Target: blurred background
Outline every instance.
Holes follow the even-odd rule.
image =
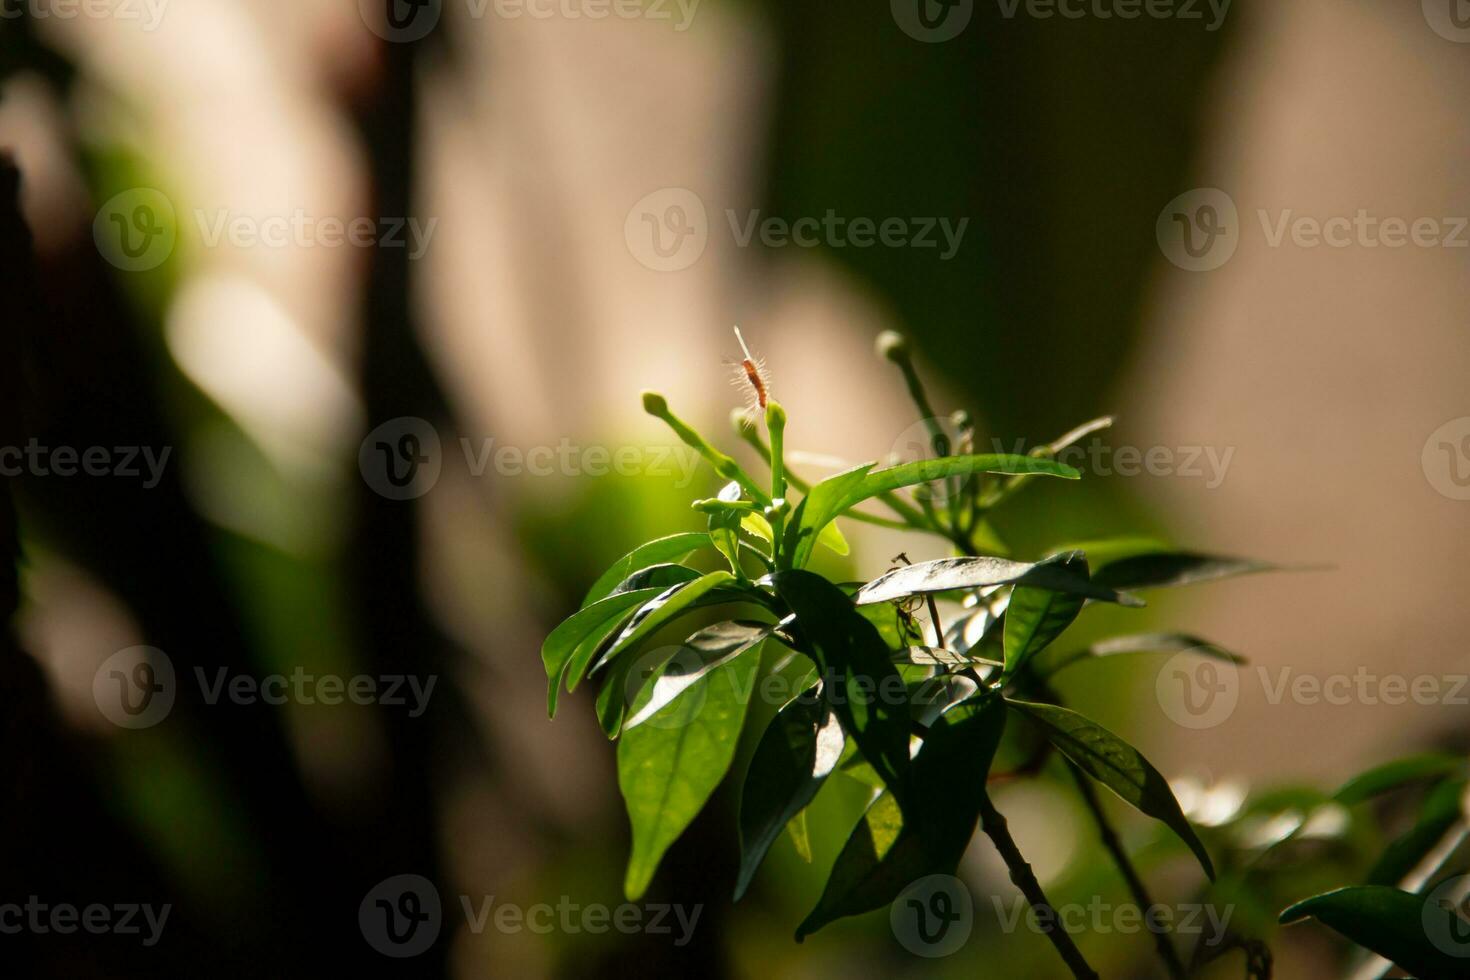
[[[1012,888],[983,840],[964,863],[976,906],[975,939],[942,961],[910,956],[879,912],[791,942],[866,795],[835,782],[814,804],[811,865],[779,841],[747,899],[732,905],[738,774],[670,853],[647,901],[703,906],[691,935],[478,927],[460,903],[619,905],[628,838],[611,749],[581,690],[548,722],[539,644],[608,564],[644,538],[700,527],[687,502],[718,489],[708,470],[685,470],[637,396],[652,387],[712,439],[731,447],[733,323],[767,359],[808,473],[901,452],[918,417],[872,339],[888,327],[911,335],[940,411],[968,407],[988,439],[1030,447],[1100,413],[1119,416],[1080,484],[1040,487],[998,521],[1016,558],[1114,533],[1139,532],[1204,550],[1314,567],[1163,596],[1144,612],[1112,611],[1095,627],[1186,628],[1247,656],[1230,710],[1202,729],[1176,723],[1147,666],[1082,665],[1063,687],[1073,704],[1142,746],[1204,823],[1231,819],[1247,789],[1337,782],[1415,747],[1464,747],[1464,557],[1470,541],[1470,263],[1470,23],[1460,0],[1175,4],[896,1],[841,6],[752,0],[95,0],[0,1],[0,145],[9,155],[3,280],[6,445],[42,447],[12,476],[23,556],[5,688],[2,901],[172,905],[159,943],[121,935],[0,935],[16,977],[319,976],[330,970],[419,976],[1048,977],[1060,968],[1043,936],[1002,930]],[[997,788],[996,800],[1054,898],[1123,897],[1067,787],[1047,780]],[[194,677],[307,675],[435,678],[420,713],[392,705],[211,702]],[[432,881],[444,904],[439,939],[412,960],[383,957],[361,931],[358,912],[381,881],[407,873]],[[1367,672],[1442,681],[1434,703],[1281,696],[1281,680]],[[159,665],[162,650],[178,682],[167,718],[134,728],[101,710],[107,678]],[[942,557],[940,544],[853,524],[851,556],[825,566],[835,578],[871,578],[895,556]],[[1261,923],[1283,977],[1338,976],[1343,956],[1320,929],[1275,930]],[[1146,866],[1163,900],[1186,901],[1199,885],[1187,859],[1120,814],[1129,844],[1161,852]],[[1079,942],[1106,976],[1152,976],[1146,936],[1086,935]],[[107,448],[108,475],[65,475],[56,447]],[[402,486],[378,446],[427,463]],[[1238,957],[1208,975],[1240,976]]]

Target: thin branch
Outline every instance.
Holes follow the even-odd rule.
[[[1059,917],[1043,891],[1029,864],[1023,857],[1009,832],[1006,820],[995,808],[988,795],[981,793],[981,828],[992,841],[1009,869],[1011,879],[1037,914],[1044,931],[1077,980],[1098,980],[1098,974],[1089,965],[1063,926]]]
[[[1096,823],[1102,843],[1110,853],[1136,904],[1145,916],[1154,903],[1148,891],[1105,813],[1088,776],[1068,759],[1066,765],[1077,784],[1079,792]],[[1184,980],[1187,972],[1166,930],[1151,930],[1160,957],[1173,980]]]

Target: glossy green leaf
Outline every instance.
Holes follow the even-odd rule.
[[[1092,579],[1099,585],[1119,589],[1179,586],[1265,571],[1276,570],[1278,566],[1261,561],[1183,552],[1154,552],[1121,559],[1099,568]]]
[[[732,572],[740,574],[740,545],[738,530],[741,526],[741,514],[737,512],[711,512],[708,516],[709,537],[715,547],[728,561]]]
[[[1076,619],[1086,601],[1082,596],[1048,589],[1017,585],[1012,591],[1005,615],[1003,643],[1006,676],[1014,675],[1033,657],[1051,643]],[[1086,560],[1078,553],[1072,553],[1060,565],[1084,580],[1088,573]]]
[[[913,595],[991,587],[1009,584],[1039,588],[1061,593],[1131,606],[1142,606],[1143,602],[1136,597],[1097,585],[1085,573],[1085,562],[1081,565],[1082,573],[1078,574],[1076,552],[1055,556],[1036,563],[1019,562],[993,557],[953,558],[924,562],[896,569],[873,580],[857,592],[856,601],[861,604],[891,601]]]
[[[847,556],[850,552],[850,546],[835,520],[825,525],[818,533],[816,542],[841,556]]]
[[[863,501],[887,492],[948,477],[980,472],[1047,475],[1070,479],[1080,479],[1077,469],[1050,461],[1013,454],[984,454],[925,459],[875,470],[876,463],[866,463],[815,484],[797,507],[786,533],[785,552],[792,556],[794,565],[800,568],[809,559],[817,534],[834,519]]]
[[[630,706],[636,704],[637,711],[626,723],[624,730],[634,727],[658,712],[711,671],[721,666],[732,657],[739,656],[771,635],[773,627],[769,624],[735,621],[727,621],[703,628],[685,640],[662,669],[652,687],[645,695],[643,683],[629,683],[627,697]],[[656,671],[649,669],[649,677]]]
[[[1159,632],[1126,635],[1103,640],[1079,651],[1074,651],[1061,657],[1054,658],[1043,667],[1039,665],[1035,668],[1040,676],[1049,677],[1068,667],[1085,660],[1143,653],[1168,653],[1193,652],[1203,656],[1239,665],[1246,663],[1244,658],[1196,636],[1182,633]]]
[[[1214,869],[1208,853],[1185,816],[1164,777],[1132,746],[1084,716],[1059,706],[1012,700],[1007,703],[1029,718],[1039,723],[1054,746],[1064,755],[1139,811],[1164,823],[1188,845],[1209,877],[1214,879]]]
[[[838,720],[815,687],[782,708],[770,722],[755,750],[744,781],[739,810],[741,860],[734,898],[740,900],[768,851],[783,829],[809,804],[837,764],[846,740]]]
[[[636,658],[627,654],[634,650],[656,631],[689,611],[705,595],[734,580],[728,571],[717,571],[704,576],[690,583],[667,590],[642,606],[591,670],[592,675],[601,672],[607,674],[596,703],[599,720],[609,738],[615,738],[620,730],[629,702],[626,694]]]
[[[615,586],[610,595],[616,595],[634,590],[652,588],[663,589],[693,581],[701,576],[699,572],[682,564],[670,563],[660,563],[645,567],[633,573]]]
[[[1426,753],[1392,761],[1365,771],[1347,782],[1334,795],[1334,799],[1346,805],[1356,804],[1416,781],[1465,772],[1467,768],[1466,757],[1445,753]]]
[[[968,667],[981,667],[1004,666],[1001,662],[954,651],[949,649],[919,646],[911,646],[893,654],[894,663],[903,663],[921,666],[936,666],[951,670],[962,669]]]
[[[733,760],[760,660],[758,655],[743,654],[749,645],[733,654],[721,653],[716,661],[695,672],[696,679],[651,713],[639,713],[624,731],[617,750],[619,782],[631,822],[633,841],[624,886],[628,900],[635,901],[643,895],[668,847],[683,833],[723,778]],[[669,668],[681,666],[678,659]]]
[[[796,619],[792,630],[798,636],[798,648],[817,663],[823,683],[823,693],[847,731],[889,787],[894,788],[903,800],[902,786],[909,762],[909,716],[904,683],[889,659],[889,651],[875,627],[859,613],[845,594],[821,577],[798,569],[773,575],[773,585]]]
[[[715,588],[733,583],[735,579],[728,571],[719,570],[670,587],[640,607],[632,619],[606,653],[592,670],[593,675],[598,673],[625,651],[634,648],[654,632],[687,611],[696,601]]]
[[[941,724],[930,731],[913,762],[915,802],[906,815],[889,792],[882,793],[866,811],[839,854],[817,905],[797,930],[798,941],[836,919],[885,906],[913,881],[931,874],[953,874],[973,834],[985,792],[986,779],[1004,727],[1005,712],[999,698],[992,698],[971,716],[956,724]]]
[[[660,594],[663,588],[646,588],[609,596],[599,600],[573,614],[556,627],[543,643],[542,652],[543,661],[549,680],[548,709],[550,716],[555,714],[558,693],[563,676],[571,676],[567,668],[574,662],[574,654],[590,642],[593,647],[615,628],[622,615]]]
[[[1430,904],[1426,897],[1383,886],[1348,887],[1318,895],[1292,905],[1280,914],[1280,923],[1289,924],[1313,917],[1353,942],[1391,961],[1420,980],[1454,980],[1465,977],[1470,970],[1470,960],[1451,955],[1431,942],[1430,933],[1449,938],[1462,948],[1470,932],[1470,924],[1457,916],[1453,909]]]
[[[672,535],[645,543],[622,557],[606,570],[592,585],[582,603],[585,607],[610,594],[618,584],[638,570],[651,565],[668,562],[679,562],[700,549],[711,545],[708,535],[702,532],[689,532]]]

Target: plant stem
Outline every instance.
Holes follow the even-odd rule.
[[[981,827],[994,844],[1010,871],[1010,877],[1042,921],[1044,931],[1077,980],[1098,980],[1098,974],[1091,968],[1061,923],[1029,865],[1020,852],[1009,832],[1006,820],[995,808],[987,793],[981,793]]]
[[[1066,764],[1078,786],[1079,791],[1097,826],[1102,843],[1110,853],[1134,900],[1144,916],[1154,904],[1145,884],[1139,875],[1110,822],[1086,773],[1069,760]],[[1172,980],[1184,980],[1187,971],[1165,930],[1151,930],[1159,956]]]

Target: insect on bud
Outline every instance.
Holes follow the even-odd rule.
[[[766,409],[766,422],[768,427],[772,429],[784,429],[787,421],[787,416],[782,406],[774,400],[769,400]]]

